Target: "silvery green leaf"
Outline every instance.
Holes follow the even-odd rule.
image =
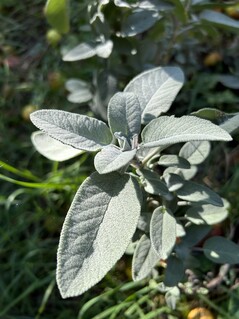
[[[115,94],[111,99],[109,103],[108,110],[108,115],[109,125],[112,133],[119,132],[123,134],[127,137],[132,138],[136,133],[137,135],[140,133],[141,123],[141,114],[139,102],[136,95],[132,93],[121,92]]]
[[[177,143],[191,141],[209,140],[220,141],[228,141],[232,140],[231,136],[224,130],[209,121],[192,116],[183,116],[179,118],[172,116],[160,116],[162,117],[153,120],[143,129],[142,134],[142,141],[144,147],[152,147],[175,144]]]
[[[179,157],[180,156],[188,160],[191,164],[196,165],[201,163],[206,159],[210,152],[211,146],[210,148],[210,143],[207,141],[191,141],[184,144],[179,153]]]
[[[89,151],[96,151],[107,145],[111,143],[112,139],[111,133],[109,129],[105,123],[96,119],[87,116],[63,111],[57,110],[48,110],[46,109],[33,112],[30,116],[31,120],[35,126],[57,140],[58,140],[64,144],[66,144],[78,149]]]
[[[167,175],[170,174],[174,174],[178,175],[185,180],[189,180],[193,178],[196,175],[197,171],[197,166],[191,165],[192,166],[188,169],[181,169],[174,167],[169,167],[165,169],[163,174],[164,178],[168,178]],[[172,185],[171,185],[172,187],[174,186]],[[177,182],[176,183],[177,185]]]
[[[155,0],[143,0],[138,3],[138,7],[142,9],[148,9],[158,11],[166,11],[170,10],[174,8],[173,5],[163,1]]]
[[[180,175],[172,173],[167,173],[169,174],[164,174],[164,179],[168,188],[168,189],[170,192],[174,192],[183,187],[185,181],[184,180]]]
[[[171,167],[171,166],[175,167],[175,166],[179,168],[186,168],[184,169],[190,168],[190,163],[184,158],[176,155],[170,154],[168,155],[164,155],[160,156],[160,158],[158,162],[158,164],[163,166],[167,166]]]
[[[150,240],[146,235],[143,235],[139,241],[136,248],[133,256],[132,265],[132,277],[134,281],[143,279],[148,276],[159,260],[159,258],[152,247]]]
[[[150,225],[150,236],[152,243],[153,248],[160,258],[161,259],[167,259],[171,252],[175,244],[176,240],[176,220],[170,211],[163,206],[160,206],[154,210],[151,220]]]
[[[147,192],[150,194],[152,194],[164,196],[169,196],[170,194],[166,185],[160,178],[160,176],[156,173],[146,169],[143,169],[139,171],[138,172],[141,177],[142,178],[145,190]]]
[[[205,244],[204,242],[203,250],[206,257],[216,263],[222,264],[226,263],[231,264],[238,264],[239,262],[239,245],[231,241],[226,238],[219,236],[215,236],[206,240]]]
[[[186,235],[185,229],[184,228],[182,224],[177,220],[176,229],[176,236],[178,237],[182,237]]]
[[[114,0],[114,2],[115,6],[129,8],[131,8],[131,4],[130,4],[126,1],[118,0]]]
[[[96,172],[86,179],[77,192],[66,217],[61,234],[60,239],[57,256],[57,283],[63,298],[76,296],[81,294],[100,281],[124,253],[136,229],[141,207],[141,195],[139,185],[134,178],[127,174],[121,175],[117,173],[113,173],[105,175],[100,175]]]
[[[187,247],[191,247],[199,243],[210,231],[212,229],[211,226],[207,225],[197,225],[193,224],[191,225],[187,225],[185,228],[186,234],[183,238],[182,236],[182,240],[181,244],[183,249],[183,246]]]
[[[31,140],[34,146],[39,153],[49,159],[55,161],[59,161],[59,162],[67,160],[79,155],[83,153],[83,151],[74,148],[70,146],[64,144],[60,142],[46,134],[40,131],[37,131],[31,134]]]
[[[165,286],[169,287],[173,287],[175,286],[181,281],[185,271],[184,266],[182,260],[175,256],[176,255],[171,255],[167,260],[167,266],[166,268],[164,282]]]
[[[82,43],[80,44],[66,53],[63,57],[63,61],[71,62],[76,61],[87,59],[92,57],[96,55],[96,53],[95,44],[86,43]]]
[[[127,151],[123,151],[114,145],[111,144],[103,148],[102,149],[99,153],[97,153],[94,159],[94,164],[96,169],[100,174],[104,174],[119,170],[119,169],[128,165],[129,165],[130,161],[134,158],[136,153],[136,149],[131,150]]]
[[[207,186],[199,184],[195,182],[189,181],[185,181],[183,186],[176,191],[177,195],[178,198],[191,202],[196,202],[201,203],[210,204],[221,207],[223,206],[223,202],[220,196],[209,188]]]
[[[218,78],[219,82],[223,84],[225,86],[232,89],[239,89],[239,76],[230,75],[224,74],[226,75],[220,75]]]
[[[228,215],[228,210],[230,206],[228,202],[224,198],[223,201],[223,206],[221,207],[211,205],[191,206],[187,211],[185,216],[188,220],[197,225],[204,224],[206,224],[211,225],[219,223],[226,219]]]
[[[70,93],[67,97],[68,100],[73,103],[83,103],[88,101],[92,99],[92,94],[90,90],[89,85],[84,81],[76,79],[71,79],[67,81],[65,86],[66,88]]]
[[[142,73],[129,82],[124,91],[133,93],[137,95],[139,100],[142,114],[142,119],[144,123],[145,123],[160,115],[160,114],[168,111],[177,94],[181,88],[184,82],[184,75],[181,69],[177,67],[157,67]]]
[[[233,134],[237,133],[239,128],[239,113],[237,114],[223,122],[224,123],[220,124],[220,127],[227,131],[228,133]]]
[[[238,32],[239,26],[239,21],[233,19],[226,15],[222,13],[211,10],[204,10],[199,16],[201,20],[209,22],[212,24],[214,24],[219,27],[222,27],[228,29],[232,31]]]
[[[96,46],[95,51],[96,49],[96,53],[99,57],[107,59],[105,58],[107,58],[111,55],[113,48],[113,42],[111,40],[107,40],[107,41],[100,44]]]
[[[152,10],[143,10],[137,9],[122,22],[122,26],[120,35],[124,37],[131,37],[143,32],[147,30],[153,26],[160,18],[162,18],[156,11]]]

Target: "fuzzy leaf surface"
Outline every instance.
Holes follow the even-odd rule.
[[[123,167],[130,163],[130,162],[134,157],[136,153],[136,149],[131,150],[127,151],[121,151],[120,149],[113,145],[109,145],[105,147],[98,153],[97,153],[94,159],[94,164],[96,169],[100,174],[104,174],[112,172],[118,170]]]
[[[224,237],[219,236],[215,236],[210,238],[204,243],[203,250],[206,257],[216,263],[222,264],[226,263],[231,264],[238,264],[239,262],[239,245],[229,240]]]
[[[189,181],[185,181],[183,186],[176,191],[178,197],[181,199],[192,202],[197,202],[201,203],[210,204],[221,207],[223,206],[223,202],[220,196],[209,188],[207,186],[199,184],[195,182]]]
[[[136,229],[137,223],[139,218],[141,205],[141,195],[139,186],[135,179],[127,174],[121,175],[117,173],[113,173],[105,175],[100,175],[96,172],[86,179],[77,192],[66,217],[61,234],[60,239],[57,256],[57,283],[63,298],[76,296],[81,294],[100,281],[122,255],[125,251]]]
[[[135,134],[139,135],[141,126],[141,114],[140,107],[138,99],[136,95],[132,93],[121,92],[115,94],[111,99],[109,103],[108,109],[108,113],[109,125],[111,129],[112,133],[119,132],[123,133],[127,137],[131,138]]]
[[[109,129],[105,123],[96,119],[87,116],[63,111],[57,110],[40,110],[31,114],[31,120],[35,126],[48,134],[53,138],[63,143],[71,146],[78,149],[89,151],[96,151],[107,145],[111,143],[112,139],[111,133]]]
[[[160,67],[150,70],[146,71],[135,77],[126,87],[124,91],[127,92],[132,92],[137,95],[139,100],[142,114],[142,121],[146,123],[163,113],[168,111],[177,94],[181,88],[184,82],[184,75],[180,68],[176,67]]]
[[[160,116],[162,117],[153,120],[143,129],[142,134],[142,140],[144,147],[153,147],[165,145],[171,145],[176,143],[192,141],[208,140],[223,141],[228,141],[232,140],[231,136],[224,130],[217,126],[206,120],[202,119],[192,116],[183,116],[179,118],[172,116]]]
[[[132,277],[134,281],[143,279],[149,275],[152,270],[159,260],[159,256],[157,255],[152,247],[150,239],[145,235],[143,235],[139,241],[136,248],[133,256],[132,267]]]
[[[179,156],[180,156],[186,159],[193,165],[197,165],[201,163],[206,159],[210,152],[211,146],[210,147],[210,142],[206,141],[192,141],[185,143],[181,149],[180,148]]]
[[[190,163],[184,158],[176,155],[170,154],[168,155],[162,155],[159,160],[158,163],[159,165],[171,167],[171,166],[181,168],[186,168],[184,169],[190,168]]]
[[[31,140],[34,146],[39,153],[49,159],[53,161],[59,161],[59,162],[67,160],[79,155],[83,153],[83,151],[74,148],[70,146],[64,144],[51,137],[45,133],[41,132],[42,131],[37,131],[31,134]]]
[[[199,225],[202,224],[206,224],[211,225],[219,223],[226,219],[228,215],[229,204],[224,198],[223,200],[223,206],[221,207],[210,205],[193,206],[188,209],[185,216],[188,220],[195,224]]]
[[[167,259],[171,252],[175,244],[176,240],[176,220],[170,211],[163,206],[160,206],[154,210],[151,220],[150,225],[150,236],[152,243],[152,245],[155,251],[161,259]]]
[[[161,180],[159,175],[156,173],[146,169],[143,169],[139,171],[139,173],[142,177],[144,185],[145,191],[149,193],[149,194],[153,194],[158,195],[165,196],[169,195],[169,192],[167,187],[165,183]]]

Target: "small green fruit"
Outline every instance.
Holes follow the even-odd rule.
[[[47,31],[46,38],[48,43],[53,46],[57,46],[60,41],[62,37],[60,33],[56,30],[55,29],[51,29]]]

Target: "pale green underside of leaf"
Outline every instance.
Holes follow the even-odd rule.
[[[153,248],[158,255],[160,259],[167,259],[171,252],[175,244],[176,240],[176,220],[172,214],[169,210],[162,206],[155,209],[152,216],[150,224],[150,236],[152,243]]]
[[[123,133],[127,137],[131,138],[135,134],[139,135],[141,126],[141,114],[139,102],[136,95],[132,93],[121,92],[115,94],[111,99],[109,103],[108,110],[108,115],[109,125],[111,129],[112,133],[119,132]]]
[[[153,147],[165,145],[171,145],[176,143],[192,141],[208,140],[221,141],[228,141],[232,140],[231,136],[225,131],[219,127],[206,120],[202,119],[192,116],[183,116],[179,118],[172,116],[160,116],[162,117],[153,120],[143,129],[142,134],[142,142],[144,147]]]
[[[205,243],[203,247],[203,250],[206,257],[216,263],[222,264],[226,263],[231,264],[238,264],[239,262],[239,245],[223,237],[219,236],[215,236],[208,239]]]
[[[63,61],[70,62],[78,61],[90,58],[96,55],[103,58],[108,58],[110,55],[112,51],[113,47],[113,42],[110,40],[107,41],[99,44],[93,43],[82,43],[77,46],[66,53],[63,57]]]
[[[184,158],[176,155],[170,154],[168,155],[162,155],[159,160],[158,163],[159,165],[171,167],[186,168],[184,169],[190,168],[190,163]]]
[[[184,144],[179,153],[179,157],[180,156],[184,158],[193,165],[197,165],[201,163],[206,159],[210,152],[211,146],[210,147],[210,142],[206,141],[191,141]]]
[[[220,125],[220,127],[227,131],[228,133],[233,134],[238,133],[239,127],[239,114],[236,114],[236,115],[230,118]]]
[[[141,195],[139,186],[135,179],[127,174],[121,175],[117,173],[113,173],[105,175],[101,175],[94,173],[82,184],[75,196],[64,223],[60,239],[57,256],[57,283],[63,298],[76,296],[81,294],[100,281],[116,262],[122,256],[130,242],[136,228],[140,213],[141,203]]]
[[[66,82],[65,86],[66,88],[70,93],[67,97],[68,101],[72,102],[73,103],[84,103],[92,99],[93,96],[91,92],[87,83],[81,80],[74,79],[70,79]]]
[[[48,0],[46,4],[45,11],[45,13],[47,20],[52,27],[61,33],[66,33],[68,32],[70,27],[69,22],[69,5],[68,0]]]
[[[72,147],[64,144],[51,137],[45,133],[44,133],[40,131],[37,131],[31,134],[31,140],[34,146],[39,153],[49,159],[53,161],[59,161],[59,162],[67,160],[77,156],[83,153],[84,151],[79,150]]]
[[[78,149],[89,151],[96,151],[107,145],[111,143],[112,139],[111,133],[109,129],[105,123],[96,119],[87,116],[63,111],[57,110],[40,110],[31,114],[31,120],[35,126],[57,140],[63,143],[71,146]]]
[[[180,68],[176,67],[159,67],[151,70],[146,71],[135,77],[126,87],[124,91],[127,92],[132,92],[137,95],[139,100],[142,114],[142,119],[143,123],[147,123],[154,118],[159,116],[159,115],[168,111],[177,94],[181,88],[184,82],[184,75]]]
[[[100,151],[100,152],[96,154],[94,161],[94,164],[96,169],[100,174],[104,174],[119,170],[121,168],[129,164],[131,160],[135,157],[136,151],[136,149],[135,149],[128,151],[121,151],[120,149],[113,145],[109,145],[105,147]]]
[[[159,260],[159,256],[157,255],[152,247],[150,240],[146,235],[143,235],[139,241],[137,245],[133,256],[132,265],[132,277],[134,281],[143,279],[149,275],[152,270]]]
[[[223,206],[223,202],[220,196],[216,193],[206,186],[190,181],[185,181],[183,187],[179,188],[176,192],[178,198],[191,202],[197,202],[202,203],[209,204],[221,207]]]
[[[221,207],[210,205],[193,206],[188,209],[185,216],[188,220],[195,224],[199,225],[202,224],[206,224],[211,225],[219,223],[226,219],[228,215],[229,204],[224,198],[223,200],[223,207]]]

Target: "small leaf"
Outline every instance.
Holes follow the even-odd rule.
[[[215,236],[210,238],[204,243],[203,250],[206,257],[216,263],[222,264],[226,263],[231,264],[238,264],[239,262],[239,246],[233,242],[223,237],[219,236]]]
[[[82,43],[80,44],[66,53],[63,57],[63,61],[71,62],[73,61],[77,61],[87,59],[96,55],[96,53],[95,44],[86,43]]]
[[[64,144],[60,142],[46,134],[40,131],[36,131],[31,135],[31,139],[34,146],[39,153],[49,159],[53,161],[59,161],[59,162],[67,160],[79,155],[83,153],[83,151],[81,151],[70,146]]]
[[[68,0],[48,0],[45,7],[45,13],[47,20],[51,26],[59,32],[61,33],[65,33],[69,32],[70,25],[69,24],[69,5]]]
[[[190,163],[184,158],[176,155],[170,154],[168,155],[162,155],[159,160],[158,163],[158,164],[163,166],[167,166],[171,167],[171,166],[175,167],[175,166],[179,168],[186,168],[184,169],[190,168]]]
[[[63,298],[76,296],[81,294],[90,288],[101,280],[123,254],[128,246],[136,228],[140,213],[141,203],[141,197],[139,185],[134,178],[127,174],[121,175],[117,173],[113,173],[105,175],[101,175],[94,173],[88,178],[83,183],[76,194],[65,220],[61,234],[57,257],[57,283]]]
[[[175,286],[175,287],[172,288],[167,291],[165,295],[165,299],[167,306],[171,308],[171,309],[175,309],[176,308],[176,304],[177,302],[180,298],[180,292],[179,288]]]
[[[173,116],[160,116],[162,117],[153,120],[143,129],[142,134],[142,140],[144,147],[153,147],[167,145],[171,145],[177,143],[191,141],[207,140],[224,141],[228,141],[232,140],[231,136],[225,131],[216,125],[206,120],[202,119],[192,116],[182,116],[181,118],[177,118]]]
[[[164,196],[169,196],[170,194],[166,185],[160,178],[160,176],[156,173],[146,169],[141,169],[143,170],[138,171],[139,175],[143,177],[142,178],[144,185],[145,191],[149,193],[150,194],[152,194]]]
[[[107,58],[111,55],[113,48],[113,42],[111,40],[107,40],[107,41],[100,44],[96,46],[96,53],[99,57],[107,59],[105,58]]]
[[[152,10],[138,10],[140,9],[136,10],[123,21],[120,35],[124,37],[131,37],[143,32],[147,30],[153,26],[161,17],[156,11]]]
[[[139,241],[137,245],[133,256],[132,265],[132,277],[134,281],[143,279],[148,276],[159,260],[159,258],[152,247],[150,240],[146,235],[143,235]]]
[[[196,202],[201,203],[210,204],[221,207],[223,206],[223,202],[220,196],[213,191],[211,189],[204,185],[189,181],[185,181],[183,186],[176,191],[178,197],[181,199],[191,202]]]
[[[92,99],[92,94],[87,83],[87,82],[81,80],[75,79],[71,79],[67,81],[65,86],[68,91],[71,92],[67,97],[68,101],[72,102],[73,103],[83,103],[87,102]]]
[[[168,189],[170,192],[174,192],[183,187],[185,181],[184,180],[180,175],[172,173],[167,173],[169,174],[164,174],[164,178],[167,185]]]
[[[145,232],[145,233],[149,233],[149,228],[150,222],[152,215],[151,213],[147,212],[142,212],[138,221],[137,228]]]
[[[184,266],[182,260],[177,257],[173,255],[171,255],[167,260],[167,266],[166,268],[164,282],[165,286],[169,287],[173,287],[177,285],[180,281],[184,275],[184,270],[185,272]]]
[[[129,92],[136,94],[139,100],[142,114],[142,119],[144,123],[148,122],[154,118],[159,116],[160,114],[168,111],[177,94],[181,88],[183,84],[184,80],[184,75],[180,68],[176,67],[158,67],[153,69],[146,71],[137,76],[129,82],[124,91]]]
[[[123,133],[124,137],[132,138],[136,133],[137,135],[140,133],[141,123],[141,115],[139,102],[136,96],[132,93],[127,93],[116,93],[111,99],[109,103],[108,109],[108,113],[109,125],[112,133],[119,132]]]
[[[112,137],[111,133],[109,129],[104,122],[98,120],[90,117],[78,114],[57,110],[38,110],[40,111],[33,112],[30,117],[33,124],[57,140],[63,143],[71,146],[78,149],[90,151],[96,151],[107,145],[111,143]]]
[[[180,156],[188,160],[192,165],[196,165],[201,163],[206,159],[210,152],[211,146],[210,148],[210,143],[207,141],[191,141],[184,144],[179,153],[179,157]]]
[[[191,247],[199,243],[210,231],[212,229],[211,226],[207,225],[198,225],[190,224],[192,225],[187,225],[185,228],[186,234],[182,239],[181,245],[185,247]]]
[[[225,116],[225,113],[220,110],[212,108],[203,108],[199,110],[191,113],[191,115],[199,117],[205,119],[213,121],[218,120],[219,120]]]
[[[130,161],[134,158],[136,153],[136,149],[131,150],[127,151],[123,151],[118,148],[114,145],[111,144],[103,148],[100,152],[96,154],[94,161],[94,164],[96,169],[100,174],[104,174],[119,170],[121,168],[127,166],[125,165],[129,165]]]
[[[227,28],[232,31],[238,32],[239,26],[239,21],[233,19],[222,13],[211,10],[205,10],[199,15],[200,19],[211,23],[214,24],[219,27]]]
[[[158,255],[162,259],[167,259],[171,252],[175,244],[176,240],[176,220],[170,211],[163,206],[162,206],[155,209],[152,216],[150,226],[150,236],[152,243],[152,245]]]
[[[229,204],[224,198],[223,203],[223,207],[213,206],[215,205],[209,205],[193,206],[188,209],[185,216],[188,220],[195,224],[199,225],[202,224],[206,224],[211,225],[219,223],[226,219],[228,215]]]

